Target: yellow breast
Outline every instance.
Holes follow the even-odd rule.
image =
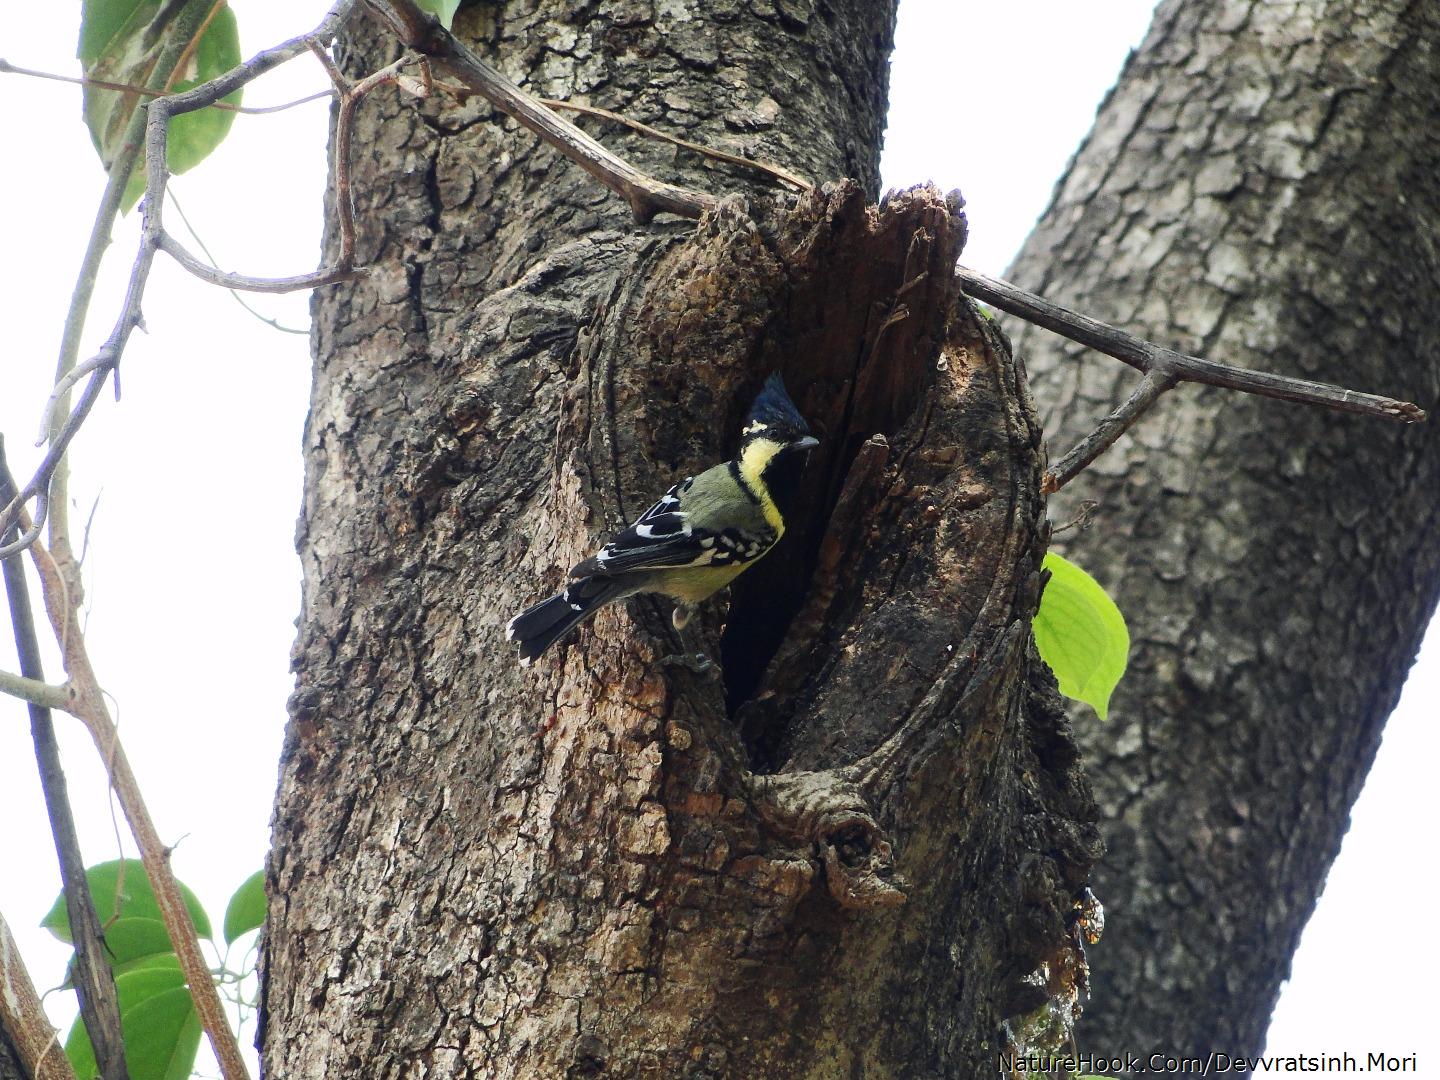
[[[691,567],[656,572],[654,579],[654,591],[661,592],[683,602],[693,604],[704,600],[728,585],[752,563],[732,563],[727,565],[708,567]]]

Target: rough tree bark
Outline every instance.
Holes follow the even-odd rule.
[[[1440,589],[1440,425],[1404,428],[1184,386],[1071,486],[1051,514],[1062,521],[1080,498],[1100,501],[1094,528],[1061,544],[1104,581],[1129,617],[1136,644],[1107,725],[1081,723],[1087,766],[1104,813],[1107,852],[1097,890],[1110,918],[1079,1043],[1095,1051],[1257,1052],[1268,1018]],[[1422,0],[1312,0],[1258,4],[1245,0],[1164,2],[1010,275],[1016,283],[1159,342],[1212,358],[1409,397],[1434,415],[1440,392],[1440,254],[1440,7]],[[1130,391],[1133,373],[1022,327],[1015,342],[1033,375],[1053,452],[1063,451]]]
[[[0,1080],[31,1080],[17,1049],[13,1045],[7,1033],[0,1027]]]
[[[606,141],[668,179],[739,193],[703,222],[636,227],[592,180],[483,108],[374,95],[364,106],[355,165],[360,254],[372,275],[318,297],[305,502],[298,541],[306,573],[294,696],[275,816],[261,1048],[269,1076],[778,1077],[986,1075],[1005,1046],[1043,1049],[1062,1037],[1084,973],[1076,906],[1097,851],[1092,806],[1051,680],[1029,645],[1046,531],[1038,491],[1041,440],[1022,377],[997,334],[956,291],[951,270],[965,233],[957,201],[923,189],[872,208],[894,4],[860,0],[515,2],[466,7],[456,29],[534,92],[589,101],[825,179],[858,177],[799,199],[766,194],[741,176],[607,130]],[[777,367],[821,436],[798,524],[732,600],[704,611],[699,637],[724,670],[714,679],[665,662],[678,648],[663,605],[644,601],[603,612],[573,643],[526,671],[503,641],[503,623],[674,478],[727,455],[753,389]],[[342,62],[357,75],[396,55],[383,29],[361,22],[348,30]]]

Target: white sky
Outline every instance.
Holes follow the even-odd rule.
[[[301,439],[309,371],[307,338],[276,333],[160,256],[144,308],[149,333],[134,336],[124,362],[121,403],[104,396],[74,448],[77,531],[98,499],[86,565],[89,642],[102,680],[118,706],[122,737],[180,877],[196,890],[217,923],[230,892],[263,862],[290,676],[286,669],[300,593],[292,539],[301,488]],[[971,228],[967,265],[999,276],[1026,234],[1126,55],[1142,38],[1153,0],[1011,0],[1006,4],[903,0],[892,78],[892,112],[884,162],[885,183],[898,187],[929,179],[965,192]],[[1436,880],[1431,860],[1416,857],[1412,838],[1426,822],[1413,817],[1439,752],[1434,722],[1440,689],[1440,642],[1432,641],[1396,714],[1274,1018],[1269,1050],[1284,1053],[1416,1053],[1429,1026],[1427,965],[1411,962]],[[103,178],[82,122],[77,88],[0,75],[0,131],[9,164],[0,171],[0,426],[16,476],[28,477],[65,309]],[[300,272],[316,265],[323,189],[326,105],[318,103],[277,115],[240,118],[212,159],[174,184],[174,193],[224,268],[268,276]],[[59,887],[22,704],[0,698],[0,809],[5,845],[0,904],[41,986],[59,983],[68,951],[36,927]],[[19,65],[73,74],[78,6],[20,5],[7,12],[2,56]],[[93,750],[77,722],[56,717],[87,863],[116,856],[116,832]],[[237,0],[245,54],[312,27],[326,5],[318,0],[273,5]],[[109,332],[136,244],[135,220],[121,225],[94,303],[84,356]],[[326,85],[314,61],[300,58],[250,89],[250,105],[289,100]],[[290,326],[307,326],[308,301],[294,297],[251,297],[251,303]],[[62,1026],[73,1014],[68,994],[46,1002]],[[0,635],[0,667],[15,670],[8,632]]]

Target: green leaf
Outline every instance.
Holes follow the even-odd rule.
[[[138,860],[126,859],[106,862],[90,867],[85,874],[100,922],[110,946],[112,964],[127,962],[147,954],[144,943],[154,929],[127,923],[121,930],[121,942],[111,942],[109,934],[128,920],[144,920],[162,922],[159,907],[142,863]],[[40,924],[62,941],[72,941],[64,897],[62,892]],[[194,893],[182,883],[178,886],[200,938],[213,938],[212,929],[207,915]],[[121,959],[122,948],[139,950]],[[165,950],[170,950],[167,934]]]
[[[179,958],[173,951],[148,955],[130,962],[123,972],[117,968],[115,974],[117,978],[121,975],[139,971],[159,969],[180,970]]]
[[[1050,572],[1033,625],[1036,644],[1042,658],[1054,671],[1063,694],[1091,705],[1102,720],[1106,719],[1109,700],[1127,665],[1130,635],[1119,609],[1094,579],[1077,566],[1055,553],[1046,553],[1043,567]]]
[[[419,7],[436,15],[444,28],[448,30],[452,27],[454,16],[463,0],[415,0]]]
[[[156,70],[167,51],[172,56],[187,43],[178,40],[177,15],[183,6],[156,0],[84,0],[78,53],[87,77],[134,86],[171,86],[172,93],[183,91],[210,79],[241,63],[237,23],[228,5],[218,10],[180,72]],[[172,173],[182,173],[200,162],[224,139],[235,113],[209,107],[173,118],[170,125],[167,160]],[[87,85],[84,92],[84,116],[103,164],[109,171],[119,151],[128,124],[143,95]],[[137,165],[128,183],[121,207],[130,209],[144,189],[144,170]],[[238,104],[239,90],[223,100]]]
[[[157,918],[139,917],[124,917],[115,920],[104,927],[105,956],[112,968],[118,972],[127,966],[156,955],[173,954],[173,945],[163,922]]]
[[[185,1080],[191,1073],[200,1039],[201,1027],[176,956],[149,958],[143,967],[115,976],[126,1060],[131,1080]],[[80,1080],[86,1080],[99,1074],[92,1044],[81,1022],[77,1019],[67,1038],[65,1050]]]
[[[223,922],[223,936],[227,945],[232,944],[242,935],[261,926],[266,918],[267,903],[264,887],[264,870],[254,872],[238,889],[228,903]]]

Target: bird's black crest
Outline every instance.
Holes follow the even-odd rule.
[[[746,434],[752,433],[757,423],[766,429],[792,437],[797,437],[809,434],[808,425],[787,392],[780,374],[776,371],[768,377],[751,407],[745,426]]]

